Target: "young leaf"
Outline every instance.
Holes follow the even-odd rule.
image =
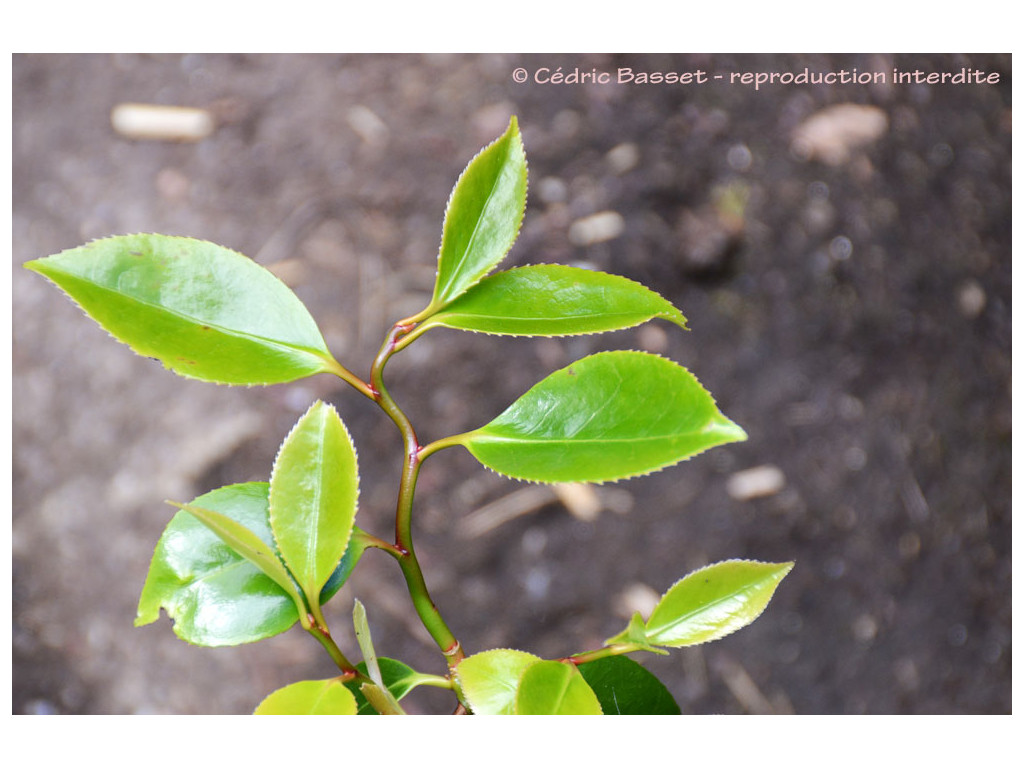
[[[174,632],[187,642],[204,646],[233,645],[257,641],[286,631],[299,619],[299,613],[294,599],[260,569],[230,547],[215,533],[190,513],[180,510],[168,524],[156,547],[139,603],[135,626],[142,626],[156,621],[162,607],[174,622]],[[259,482],[226,486],[203,495],[190,502],[195,506],[219,512],[255,533],[268,548],[274,547],[268,519],[268,483]],[[321,594],[321,603],[325,603],[340,589],[351,570],[352,555],[347,550],[345,556]]]
[[[271,476],[269,498],[271,527],[281,555],[309,603],[315,617],[319,611],[319,594],[341,559],[352,533],[358,497],[358,477],[356,453],[346,429],[333,407],[317,400],[300,419],[281,445]]]
[[[645,651],[659,655],[668,655],[668,652],[650,644],[647,639],[645,622],[641,614],[637,611],[632,616],[625,630],[605,642],[607,646],[617,645],[630,647],[621,652]]]
[[[526,160],[516,118],[512,116],[506,133],[483,149],[467,166],[452,191],[445,215],[436,282],[430,309],[437,310],[467,290],[503,260],[518,235],[526,204],[527,173]]]
[[[766,563],[753,561],[731,560],[704,567],[688,575],[675,584],[661,599],[646,622],[646,635],[649,642],[656,645],[671,647],[682,647],[703,643],[723,637],[753,622],[764,610],[781,581],[793,567],[793,563]]]
[[[604,715],[680,715],[680,709],[667,688],[646,668],[626,656],[615,655],[579,665],[579,671],[597,697]]]
[[[521,715],[602,715],[602,708],[598,698],[574,665],[555,661],[540,661],[528,667],[521,676],[515,699],[515,714]]]
[[[104,329],[142,356],[157,358],[168,368],[186,377],[227,384],[255,385],[288,382],[318,373],[344,371],[332,357],[314,320],[294,293],[274,275],[245,256],[207,241],[151,234],[138,234],[101,239],[24,265],[55,283]]]
[[[254,711],[254,715],[353,715],[357,713],[356,700],[350,690],[337,679],[302,681],[277,690],[266,697]]]
[[[506,649],[496,649],[482,652],[466,658],[459,663],[455,671],[456,680],[472,712],[478,715],[503,715],[514,714],[516,693],[522,673],[532,665],[542,660],[538,657],[522,651]]]
[[[744,431],[720,413],[712,397],[687,370],[664,358],[640,352],[616,351],[595,354],[552,374],[528,391],[495,420],[472,432],[450,439],[450,443],[462,443],[482,464],[502,474],[519,479],[546,482],[604,482],[645,474],[678,462],[713,446],[746,439]]]
[[[354,605],[353,616],[354,628],[357,640],[363,655],[366,672],[374,684],[364,683],[360,685],[359,690],[365,698],[380,714],[405,714],[382,677],[367,620],[365,608],[357,598]]]
[[[685,318],[672,304],[643,285],[622,277],[585,269],[559,265],[536,265],[515,268],[488,276],[424,322],[421,329],[438,326],[495,334],[531,336],[553,336],[587,334],[630,328],[655,318],[662,318],[685,328]]]
[[[425,676],[417,672],[407,665],[399,661],[385,657],[377,657],[377,663],[383,684],[395,700],[400,700],[411,690],[423,682]],[[378,715],[377,711],[364,696],[357,681],[353,680],[346,682],[346,686],[354,693],[358,706],[358,715]],[[364,674],[369,674],[365,661],[357,664],[357,669]]]

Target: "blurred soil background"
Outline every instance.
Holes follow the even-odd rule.
[[[1008,713],[1011,706],[1011,61],[1009,56],[593,55],[15,55],[13,62],[13,708],[15,713],[247,713],[276,686],[333,673],[329,658],[299,629],[241,648],[199,649],[176,639],[166,619],[138,630],[131,625],[152,550],[172,511],[164,499],[184,501],[220,485],[267,478],[279,443],[315,397],[335,403],[358,445],[362,473],[361,526],[389,537],[400,463],[398,435],[382,413],[329,376],[268,388],[230,388],[184,380],[117,344],[23,262],[111,234],[150,231],[205,238],[241,251],[277,273],[307,303],[339,360],[363,376],[389,324],[422,308],[430,296],[445,201],[464,164],[518,114],[531,168],[525,227],[506,264],[556,262],[591,266],[642,281],[682,308],[691,331],[657,323],[605,336],[530,341],[434,330],[391,362],[390,387],[426,441],[482,425],[550,371],[599,349],[646,348],[689,367],[751,438],[642,479],[569,490],[514,483],[481,468],[460,448],[427,461],[418,491],[415,534],[432,594],[468,652],[511,646],[551,658],[598,646],[682,574],[730,557],[797,562],[764,615],[750,627],[714,644],[641,659],[667,683],[685,713]],[[365,603],[378,652],[440,674],[443,661],[417,623],[394,562],[371,552],[327,611],[342,648],[359,657],[349,624],[353,597]],[[205,108],[216,123],[210,136],[192,143],[134,140],[112,129],[111,110],[124,101]],[[701,85],[551,84],[532,79],[544,66],[553,71],[697,71],[728,75]],[[887,73],[887,84],[749,86],[727,81],[729,73],[804,71]],[[958,73],[963,67],[999,73],[999,84],[891,84],[892,69]],[[450,695],[428,689],[408,699],[413,711],[450,712]]]

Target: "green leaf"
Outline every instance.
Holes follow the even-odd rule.
[[[353,533],[349,541],[344,554],[331,576],[321,590],[320,597],[320,605],[324,604],[337,593],[347,580],[367,548],[367,544],[362,531],[358,526],[353,526]]]
[[[496,419],[478,430],[448,439],[449,443],[461,443],[484,465],[506,476],[541,482],[603,482],[645,474],[678,462],[713,446],[746,439],[744,431],[720,413],[712,397],[687,370],[666,359],[642,352],[615,351],[595,354],[550,375],[523,395]]]
[[[596,333],[633,327],[654,318],[662,318],[685,328],[685,318],[672,304],[643,285],[622,277],[590,270],[560,265],[536,265],[515,268],[486,277],[423,323],[423,329],[438,326],[496,334],[532,336],[554,336]]]
[[[479,653],[463,659],[455,669],[455,678],[472,712],[478,715],[505,715],[514,714],[516,694],[521,676],[528,667],[540,661],[539,657],[522,651],[507,649],[496,649]]]
[[[332,357],[314,320],[294,293],[272,273],[241,254],[215,244],[194,239],[151,234],[138,234],[101,239],[24,265],[55,283],[104,329],[140,355],[159,359],[166,367],[186,377],[228,384],[260,385],[292,381],[321,372],[339,372],[342,368]]]
[[[405,714],[397,700],[391,693],[381,674],[368,623],[365,608],[357,598],[354,605],[353,616],[354,628],[357,640],[363,655],[366,672],[374,684],[365,683],[361,684],[359,689],[365,699],[381,714]]]
[[[439,309],[471,287],[503,260],[517,238],[526,205],[527,174],[526,159],[516,119],[513,115],[506,133],[483,149],[468,165],[458,180],[449,199],[445,216],[434,294],[428,311]]]
[[[602,708],[598,698],[574,665],[557,661],[540,661],[528,667],[522,674],[516,694],[515,713],[520,715],[602,715]]]
[[[663,683],[642,665],[625,656],[615,655],[579,665],[578,669],[597,697],[604,715],[681,715],[679,706]]]
[[[309,603],[315,617],[319,611],[319,593],[342,558],[352,533],[358,497],[358,475],[356,454],[347,430],[333,407],[317,400],[298,421],[280,447],[270,480],[270,524],[281,555]]]
[[[253,642],[287,631],[300,617],[293,598],[259,568],[230,547],[217,535],[192,514],[180,510],[168,524],[157,545],[140,599],[135,626],[141,626],[157,621],[162,607],[174,622],[174,631],[181,638],[196,645],[219,646]],[[259,482],[226,486],[203,495],[190,502],[194,506],[218,512],[255,533],[269,549],[274,546],[268,519],[268,483]],[[340,572],[352,559],[347,551],[344,559],[321,595],[323,604],[339,590],[348,574]]]
[[[215,534],[235,552],[253,564],[276,583],[293,601],[300,615],[300,619],[305,619],[305,604],[290,575],[271,545],[267,544],[254,532],[223,514],[194,505],[171,503],[195,517]]]
[[[670,647],[683,647],[708,642],[725,636],[753,622],[764,610],[781,581],[793,567],[794,563],[768,563],[739,560],[730,560],[705,567],[687,575],[666,592],[652,612],[646,623],[646,635],[649,643]]]
[[[384,685],[395,700],[400,700],[411,690],[422,683],[426,676],[417,672],[407,665],[399,661],[385,657],[378,657],[377,662],[379,671]],[[354,693],[358,706],[358,715],[378,715],[377,710],[373,707],[360,690],[358,682],[353,680],[346,682],[346,686]],[[369,674],[365,661],[357,664],[357,669],[364,674]]]
[[[266,697],[253,713],[256,715],[353,715],[357,713],[356,700],[350,690],[337,679],[298,682],[277,690]]]

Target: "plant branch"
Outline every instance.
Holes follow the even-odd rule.
[[[647,649],[642,646],[630,643],[616,643],[599,649],[578,653],[559,660],[561,661],[571,663],[577,666],[586,663],[596,661],[603,658]]]
[[[327,367],[327,371],[337,376],[368,398],[372,400],[376,400],[372,387],[349,371],[343,366],[332,358],[326,361]]]
[[[423,459],[415,432],[407,417],[390,395],[383,382],[383,369],[391,356],[397,350],[399,340],[413,330],[413,326],[398,322],[389,332],[374,362],[371,372],[371,386],[375,400],[394,422],[402,434],[405,456],[396,509],[395,547],[399,553],[398,560],[415,609],[422,623],[444,654],[451,669],[464,657],[461,647],[431,598],[413,545],[412,528],[412,513],[414,494],[420,466]]]
[[[328,628],[316,621],[312,621],[307,631],[318,640],[344,675],[351,678],[369,679],[358,670],[345,656],[333,639]]]

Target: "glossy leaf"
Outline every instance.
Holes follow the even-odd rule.
[[[515,712],[519,715],[599,715],[603,713],[598,698],[574,665],[557,661],[540,661],[528,667],[522,674],[516,694]]]
[[[641,664],[625,656],[616,655],[579,665],[579,671],[597,697],[605,715],[677,715],[681,713],[678,705],[664,684]]]
[[[237,552],[192,514],[180,510],[168,524],[156,547],[139,603],[135,626],[141,626],[157,621],[162,607],[174,622],[174,633],[190,643],[206,646],[234,645],[256,641],[281,633],[293,626],[299,617],[294,600],[276,583],[255,565]],[[226,486],[203,495],[190,502],[195,506],[219,512],[255,533],[269,549],[274,546],[268,518],[268,483],[259,482]],[[347,552],[334,576],[319,597],[323,604],[341,588],[355,558]]]
[[[333,407],[317,400],[299,420],[281,445],[271,476],[269,498],[271,527],[280,553],[316,615],[319,607],[318,595],[343,556],[352,532],[358,496],[358,476],[356,454],[347,430]]]
[[[478,715],[514,715],[516,694],[520,679],[525,669],[542,659],[526,652],[508,649],[496,649],[479,653],[463,659],[458,665],[455,672],[456,679],[472,712]]]
[[[377,662],[382,681],[393,698],[400,701],[406,694],[422,682],[425,677],[407,665],[399,661],[385,657],[378,657]],[[349,681],[345,684],[355,695],[358,706],[358,715],[378,715],[377,711],[364,696],[357,681]],[[357,669],[364,674],[368,673],[365,661],[357,664]]]
[[[505,134],[483,149],[468,165],[453,188],[446,210],[434,293],[430,307],[436,311],[475,284],[505,258],[518,235],[526,204],[527,174],[526,158],[516,120],[513,116]]]
[[[652,644],[670,647],[681,647],[699,644],[720,638],[753,622],[764,610],[781,581],[793,567],[793,563],[765,563],[752,561],[732,560],[711,565],[689,574],[668,590],[652,612],[646,623],[646,637]]]
[[[357,713],[356,700],[351,691],[337,679],[302,681],[289,685],[272,693],[264,699],[254,712],[255,715],[353,715]]]
[[[713,446],[746,439],[744,431],[720,413],[712,397],[687,370],[666,359],[642,352],[617,351],[594,354],[550,375],[521,397],[496,419],[480,429],[451,439],[451,443],[461,443],[484,465],[509,477],[542,482],[603,482],[645,474],[678,462]]]
[[[343,370],[332,357],[314,320],[296,295],[272,273],[241,254],[206,241],[152,234],[137,234],[100,239],[46,258],[27,262],[26,267],[43,275],[65,291],[97,323],[140,355],[159,359],[166,367],[186,377],[228,384],[268,384],[291,381],[322,372]]]
[[[632,327],[655,318],[662,318],[685,328],[685,318],[671,303],[644,286],[626,278],[590,270],[560,265],[536,265],[511,269],[488,276],[423,323],[423,329],[439,326],[496,334],[532,336],[557,336],[596,333]]]
[[[188,504],[184,505],[173,504],[195,517],[216,535],[235,552],[254,565],[278,585],[292,600],[299,612],[300,620],[305,619],[305,604],[288,571],[271,545],[263,541],[256,533],[225,515],[196,505]]]

